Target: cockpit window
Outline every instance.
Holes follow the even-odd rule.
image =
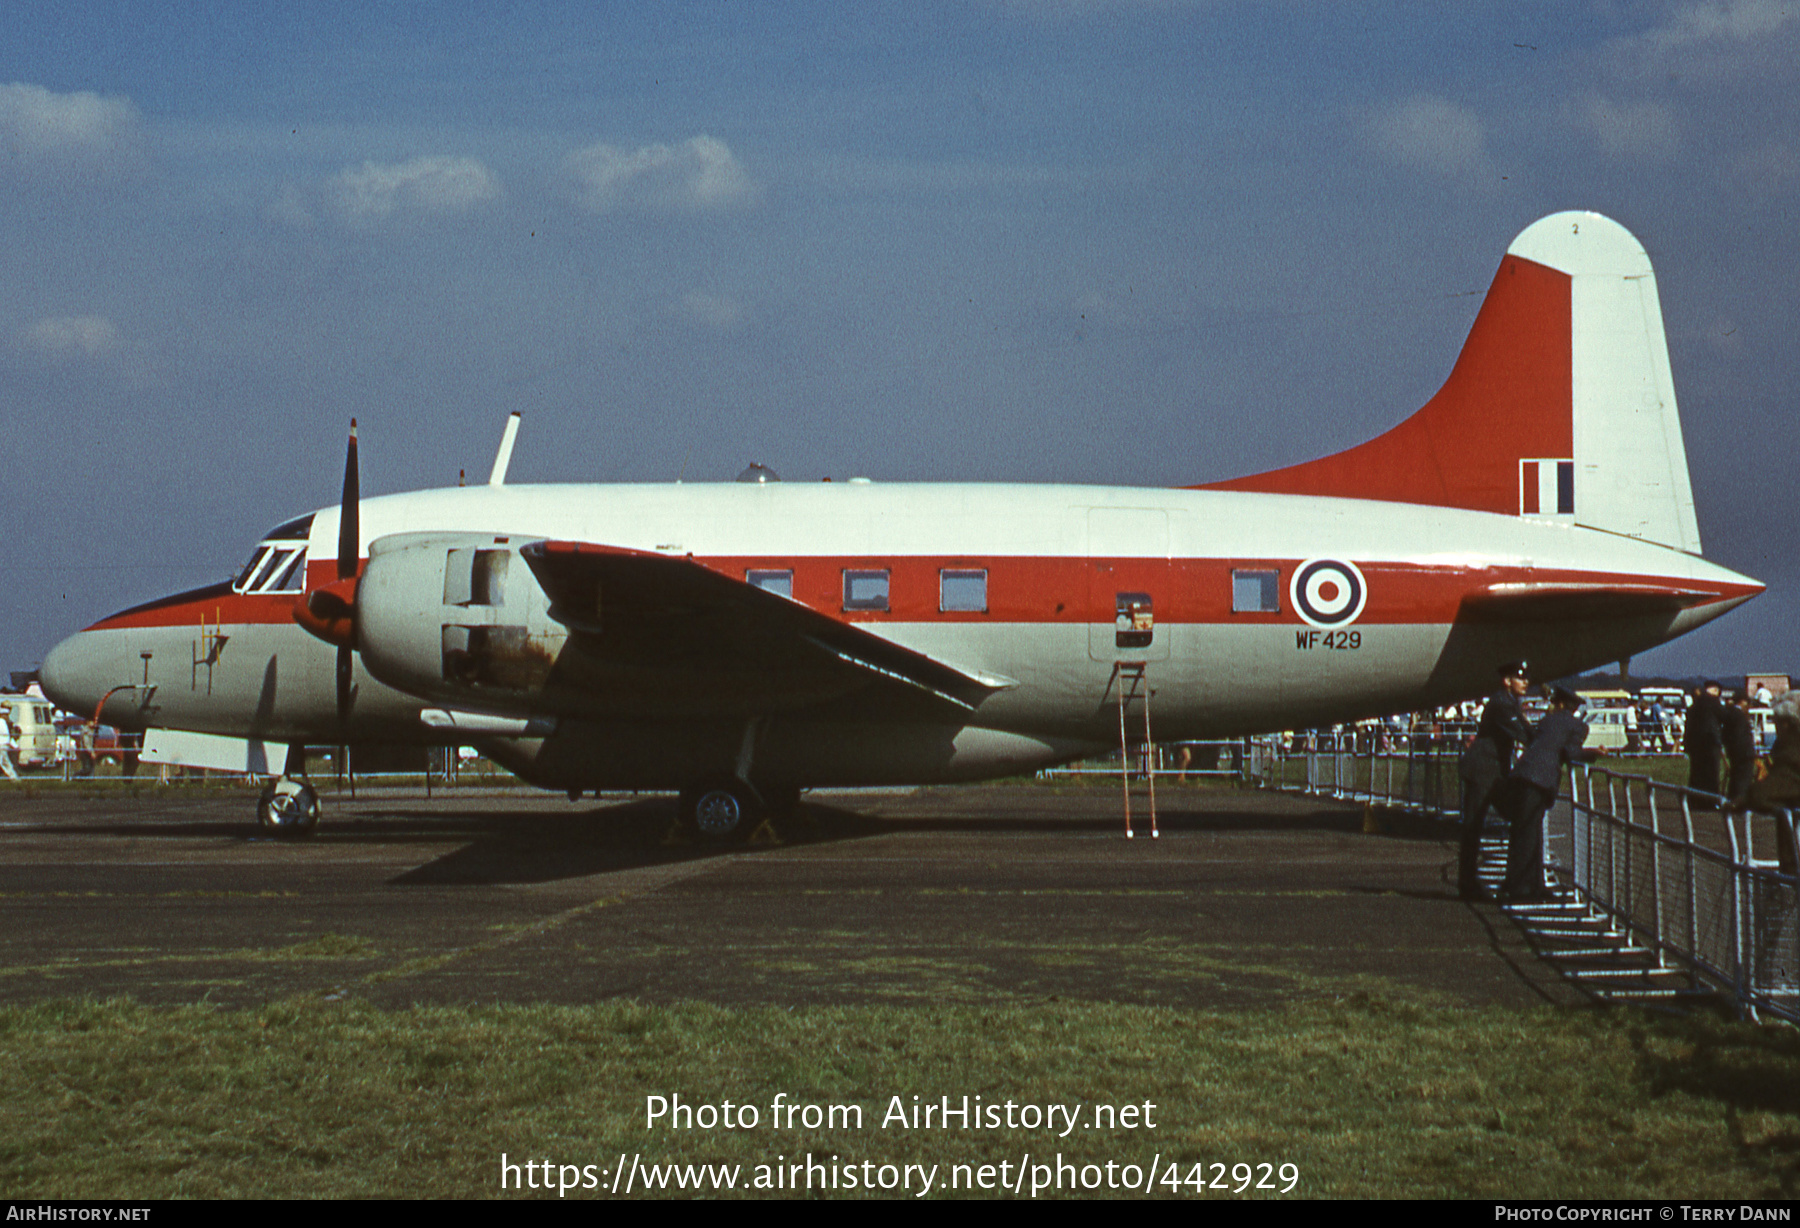
[[[285,562],[279,565],[273,575],[271,591],[301,591],[304,587],[304,565],[306,554],[304,548],[292,552]]]
[[[284,523],[269,531],[234,580],[233,591],[241,593],[296,593],[304,591],[306,548],[314,516],[308,515]]]
[[[232,592],[300,592],[306,590],[306,540],[314,529],[312,517],[300,517],[270,529],[256,547],[232,584]]]
[[[241,593],[249,590],[255,577],[259,572],[266,559],[268,547],[260,544],[232,584],[233,590]]]
[[[291,542],[265,542],[259,545],[234,582],[233,590],[240,593],[301,592],[304,587],[306,549]]]

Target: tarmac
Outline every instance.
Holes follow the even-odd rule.
[[[1522,933],[1500,909],[1456,898],[1454,831],[1438,823],[1389,815],[1370,833],[1357,807],[1215,785],[1159,788],[1160,839],[1139,837],[1123,839],[1119,789],[1099,784],[1024,784],[810,795],[797,818],[734,849],[698,848],[676,834],[671,797],[570,802],[524,789],[370,790],[327,796],[324,822],[310,841],[270,841],[255,828],[248,789],[44,785],[0,792],[0,1004],[88,996],[246,1007],[300,995],[380,1004],[583,1003],[610,998],[771,1005],[1081,1000],[1238,1010],[1364,992],[1426,995],[1445,1002],[1518,1008],[1585,1000],[1535,958]]]

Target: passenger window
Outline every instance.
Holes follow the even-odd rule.
[[[789,599],[793,599],[793,573],[791,569],[751,569],[746,571],[746,582],[753,586]]]
[[[974,569],[942,569],[940,573],[940,612],[987,612],[987,571]]]
[[[854,570],[846,569],[843,573],[843,609],[847,611],[863,610],[884,611],[889,610],[889,573],[886,569],[878,570]]]
[[[1232,575],[1232,613],[1258,612],[1263,613],[1278,613],[1280,609],[1279,598],[1279,572],[1271,570],[1233,570]]]

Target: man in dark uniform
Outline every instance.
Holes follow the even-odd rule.
[[[1541,899],[1547,897],[1542,864],[1543,820],[1559,793],[1563,765],[1568,762],[1591,762],[1603,752],[1583,749],[1590,728],[1575,714],[1583,701],[1573,692],[1559,686],[1552,692],[1552,709],[1539,724],[1509,776],[1507,801],[1512,825],[1509,842],[1506,873],[1501,892],[1502,899]]]
[[[1701,686],[1687,711],[1683,737],[1683,752],[1690,760],[1690,775],[1688,787],[1710,794],[1718,794],[1719,787],[1723,708],[1720,698],[1720,685],[1715,681],[1707,681]]]
[[[1481,890],[1477,874],[1482,831],[1489,808],[1498,806],[1502,786],[1513,763],[1517,747],[1530,740],[1531,729],[1524,716],[1520,702],[1529,687],[1526,662],[1518,661],[1499,666],[1500,685],[1483,710],[1476,735],[1459,760],[1459,774],[1462,783],[1461,808],[1462,820],[1457,887],[1463,899],[1480,899]]]
[[[1750,699],[1745,691],[1737,690],[1732,692],[1723,710],[1722,725],[1722,742],[1729,764],[1729,783],[1725,792],[1734,807],[1741,806],[1756,778],[1757,751],[1755,735],[1749,717]]]

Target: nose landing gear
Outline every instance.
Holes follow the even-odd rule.
[[[317,828],[321,807],[316,791],[305,779],[305,747],[297,743],[289,746],[282,775],[265,786],[260,796],[257,808],[259,826],[265,834],[278,838],[302,838],[311,835]]]
[[[258,803],[257,812],[260,826],[264,832],[277,838],[297,838],[309,836],[316,830],[321,809],[316,791],[307,783],[284,775],[269,783],[262,792]]]

